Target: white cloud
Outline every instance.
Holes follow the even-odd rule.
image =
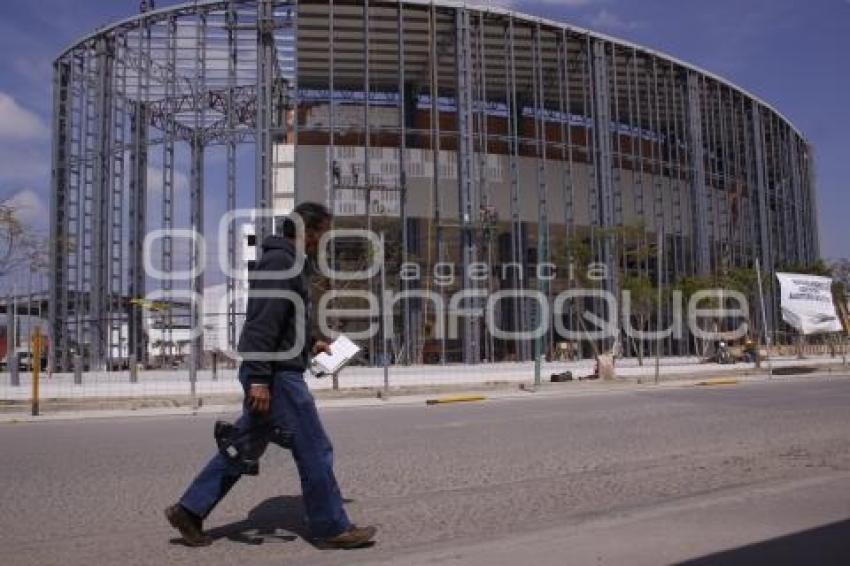
[[[635,29],[641,26],[639,22],[627,20],[612,12],[607,9],[603,8],[588,20],[591,28],[598,30],[626,30]]]
[[[13,140],[17,141],[42,140],[49,138],[49,129],[40,116],[18,104],[14,98],[4,92],[0,92],[0,140]]]
[[[147,185],[149,193],[155,195],[161,195],[163,190],[163,171],[161,167],[149,164],[147,172]],[[174,175],[174,190],[175,194],[187,193],[189,189],[189,179],[187,175],[179,171],[175,170]],[[129,183],[129,175],[125,181],[125,183]]]
[[[154,197],[161,196],[163,191],[163,170],[161,166],[161,162],[152,164],[149,160],[147,170],[147,188],[148,194]],[[180,164],[178,161],[175,165],[173,184],[175,196],[189,191],[189,179],[187,175],[180,170]],[[129,166],[130,162],[130,154],[128,150],[124,156],[126,169],[124,179],[124,190],[129,192],[130,180]],[[149,158],[152,159],[155,148],[151,146]]]
[[[5,203],[15,210],[15,214],[21,223],[30,227],[42,227],[47,224],[49,209],[44,197],[32,189],[25,189],[16,193],[4,201]]]
[[[49,182],[51,165],[49,148],[50,132],[44,120],[37,114],[21,106],[10,94],[0,91],[0,182],[4,191],[8,190],[10,185],[15,188],[23,186],[43,186]]]

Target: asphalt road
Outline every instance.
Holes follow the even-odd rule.
[[[719,387],[649,388],[595,394],[511,400],[462,405],[335,409],[322,411],[337,453],[337,474],[354,521],[380,525],[378,545],[359,551],[321,551],[304,541],[297,475],[287,452],[269,449],[259,478],[245,478],[211,517],[207,527],[218,540],[209,548],[192,549],[176,544],[161,511],[175,499],[212,451],[212,417],[143,418],[10,424],[0,425],[0,563],[5,564],[391,564],[661,564],[692,559],[694,565],[733,564],[850,564],[850,376]]]

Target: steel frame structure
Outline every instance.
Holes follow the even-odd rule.
[[[204,230],[206,150],[223,147],[226,210],[237,209],[240,145],[254,148],[253,201],[260,210],[272,208],[275,142],[284,138],[294,144],[295,200],[307,198],[304,185],[327,176],[325,198],[333,209],[341,196],[333,182],[335,147],[361,147],[365,212],[358,221],[396,229],[401,262],[416,261],[429,271],[440,262],[453,261],[464,271],[460,288],[480,290],[483,297],[497,289],[537,289],[547,295],[576,283],[561,276],[550,282],[534,277],[535,265],[577,259],[582,247],[610,269],[606,287],[615,292],[623,275],[642,275],[668,283],[751,265],[757,256],[767,268],[812,262],[819,256],[812,149],[801,133],[769,104],[715,75],[658,52],[577,27],[496,8],[475,8],[449,1],[315,0],[202,0],[138,15],[98,30],[65,50],[54,62],[53,179],[51,210],[51,360],[56,369],[67,369],[82,355],[93,368],[110,366],[118,345],[126,342],[132,360],[143,362],[147,352],[142,316],[135,302],[154,286],[171,293],[180,285],[170,276],[156,283],[144,274],[143,243],[151,228]],[[398,283],[409,294],[400,303],[401,357],[405,364],[416,360],[426,340],[422,327],[430,316],[428,304],[411,296],[431,284]],[[496,358],[496,342],[483,332],[480,318],[466,317],[462,326],[463,363]],[[662,236],[665,258],[631,258],[625,248],[624,228],[634,228],[645,246]],[[526,301],[514,300],[502,315],[518,331],[535,326],[536,311]],[[394,218],[373,218],[372,192],[396,191],[401,204]],[[381,174],[371,163],[385,147],[394,151],[397,174],[391,188],[372,180]],[[511,264],[510,277],[479,282],[467,268],[481,261]],[[238,318],[233,279],[227,279],[227,340],[234,345]],[[162,272],[173,273],[179,256],[168,233],[161,242]],[[188,219],[178,219],[177,175],[188,176]],[[329,147],[327,166],[307,171],[306,150]],[[533,343],[525,340],[501,358],[531,359]],[[232,260],[240,243],[232,226],[224,244]],[[768,293],[770,326],[779,320],[774,293]],[[204,276],[196,273],[184,286],[202,293]],[[194,338],[192,369],[200,365],[202,341]],[[416,151],[425,155],[427,171],[413,170]],[[270,222],[257,220],[258,238],[272,231]],[[445,362],[451,345],[442,340],[438,359]],[[198,323],[201,305],[191,304],[189,318]],[[419,234],[427,224],[426,253]],[[551,328],[546,337],[550,348],[557,337]],[[202,250],[194,247],[189,253],[196,263]],[[394,120],[382,110],[396,108]]]

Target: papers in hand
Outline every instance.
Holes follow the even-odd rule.
[[[334,342],[329,345],[331,351],[330,355],[323,352],[315,356],[312,361],[312,369],[315,374],[319,376],[329,374],[335,374],[351,361],[360,351],[358,346],[345,336],[339,336]]]

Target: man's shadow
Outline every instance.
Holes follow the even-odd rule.
[[[205,532],[214,540],[226,538],[231,541],[245,544],[256,545],[267,543],[294,542],[299,537],[318,549],[323,548],[320,541],[313,538],[305,521],[305,510],[302,496],[279,496],[265,500],[250,511],[245,519],[210,529]],[[345,500],[346,504],[351,501]]]
[[[304,519],[305,512],[302,496],[278,496],[264,501],[252,509],[245,519],[216,527],[205,531],[213,540],[226,539],[244,544],[257,545],[269,542],[293,542],[299,537],[313,544],[309,531]]]

